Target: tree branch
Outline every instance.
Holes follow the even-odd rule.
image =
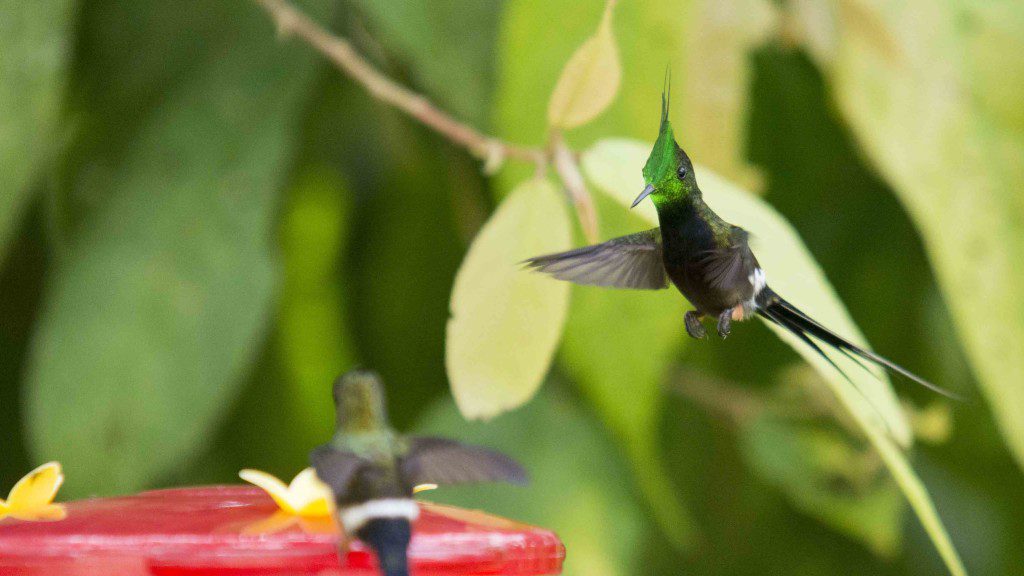
[[[446,137],[451,141],[464,147],[475,157],[485,160],[487,168],[494,170],[506,158],[530,162],[542,166],[546,163],[548,154],[544,149],[514,145],[484,134],[466,124],[455,119],[432,104],[427,98],[400,85],[388,78],[377,70],[353,48],[347,40],[333,35],[284,0],[253,0],[270,14],[282,36],[296,35],[304,40],[333,62],[338,68],[363,86],[374,97],[397,108]]]

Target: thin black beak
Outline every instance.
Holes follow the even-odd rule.
[[[648,196],[655,191],[655,187],[649,183],[643,190],[640,194],[633,202],[631,208],[635,207]]]

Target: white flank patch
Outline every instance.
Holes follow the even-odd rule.
[[[363,503],[344,508],[340,515],[342,524],[348,533],[352,534],[371,520],[385,518],[405,518],[412,521],[419,517],[419,507],[413,499],[393,498],[383,499],[370,500]]]
[[[761,268],[757,268],[749,275],[748,279],[754,289],[754,294],[755,296],[761,292],[766,285],[766,274]]]
[[[765,287],[767,283],[765,272],[760,268],[756,268],[748,277],[748,280],[751,284],[753,288],[753,293],[750,299],[742,303],[743,309],[743,318],[745,319],[751,315],[758,307],[756,300],[757,296]]]

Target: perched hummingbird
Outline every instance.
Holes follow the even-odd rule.
[[[702,320],[706,316],[716,320],[718,333],[723,339],[730,334],[732,322],[759,315],[791,332],[839,369],[816,343],[821,342],[838,350],[859,363],[858,358],[879,364],[941,394],[954,396],[885,358],[862,348],[826,328],[775,293],[767,284],[766,274],[749,247],[747,231],[723,220],[703,201],[690,158],[676,143],[669,119],[669,95],[667,87],[662,97],[662,113],[658,138],[643,169],[646,186],[633,203],[633,208],[649,196],[656,206],[660,227],[565,252],[531,258],[524,262],[529,267],[577,284],[636,289],[664,289],[672,282],[695,308],[684,315],[686,332],[695,339],[707,336]]]
[[[527,477],[522,467],[510,458],[498,452],[438,437],[404,437],[395,432],[388,424],[382,385],[379,376],[374,372],[354,370],[336,379],[333,389],[337,418],[336,432],[331,441],[313,450],[309,458],[320,480],[330,487],[335,497],[338,520],[347,535],[357,537],[373,547],[384,576],[408,576],[407,550],[411,537],[411,523],[418,517],[419,508],[412,498],[414,486],[425,484],[452,484],[501,481],[525,485]]]

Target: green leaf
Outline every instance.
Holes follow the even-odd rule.
[[[547,372],[561,336],[568,306],[569,286],[523,269],[521,262],[528,257],[565,250],[570,246],[570,225],[562,197],[552,184],[542,179],[532,179],[518,186],[499,207],[475,238],[456,276],[451,299],[451,313],[446,336],[446,365],[453,394],[460,409],[466,418],[488,418],[521,405],[534,395]]]
[[[745,183],[755,178],[745,159],[749,65],[748,53],[771,27],[767,0],[646,0],[642,2],[618,2],[613,18],[621,71],[621,85],[625,88],[599,117],[572,132],[569,139],[578,149],[610,134],[641,138],[655,137],[660,113],[660,96],[667,64],[671,66],[674,115],[683,120],[678,133],[685,137],[687,148],[694,157],[707,158],[714,168]],[[548,99],[566,63],[581,44],[592,36],[602,17],[602,3],[567,0],[508,0],[505,5],[498,54],[501,66],[495,98],[495,125],[501,136],[515,142],[536,143],[546,138]],[[511,183],[527,172],[519,172]]]
[[[1024,13],[1013,3],[969,1],[935,3],[918,0],[904,3],[844,2],[811,22],[824,24],[835,34],[817,39],[815,54],[829,78],[839,108],[870,159],[896,191],[919,230],[966,351],[1006,441],[1021,467],[1024,463],[1024,359],[1024,301],[1018,293],[1024,279],[1024,197],[1019,193],[1024,184],[1024,103],[1019,96],[1024,85],[1024,65],[1018,55],[1024,47]],[[806,21],[815,15],[800,15]]]
[[[643,549],[643,517],[633,495],[627,468],[599,427],[573,404],[546,390],[521,409],[484,424],[464,422],[450,401],[439,402],[425,416],[419,430],[497,449],[515,458],[530,472],[530,484],[525,488],[497,484],[466,487],[445,487],[421,495],[420,499],[443,502],[484,511],[554,530],[564,542],[568,552],[563,573],[568,576],[623,575],[642,573],[640,553]]]
[[[723,218],[751,232],[751,244],[774,289],[815,318],[855,342],[863,343],[863,338],[821,271],[791,226],[766,203],[735,187],[706,169],[698,168],[697,172],[705,200]],[[821,373],[841,404],[878,452],[910,502],[953,574],[963,574],[963,568],[927,492],[897,444],[909,445],[911,438],[909,424],[884,374],[877,378],[840,354],[830,353],[831,358],[851,377],[852,382],[845,379],[825,361],[787,332],[768,325]],[[604,191],[627,207],[644,184],[640,173],[651,145],[627,140],[606,140],[596,145],[583,156],[584,172]],[[658,223],[652,204],[648,203],[637,209],[652,223]]]
[[[676,546],[683,546],[692,543],[693,522],[661,463],[658,441],[658,427],[664,399],[662,387],[668,366],[684,342],[681,338],[682,299],[668,291],[610,290],[596,287],[572,286],[572,302],[560,355],[564,369],[573,376],[604,422],[620,442],[633,470],[635,479],[657,521]],[[627,212],[605,196],[597,196],[596,200],[602,216],[602,229],[609,238],[645,228],[640,218]],[[615,335],[608,333],[609,318],[628,318],[628,321],[614,323]]]
[[[494,78],[494,48],[501,5],[500,1],[481,2],[477,0],[420,0],[397,2],[386,0],[355,0],[357,4],[368,17],[374,37],[411,64],[414,78],[448,110],[478,125],[486,119]]]
[[[604,13],[595,34],[589,38],[575,51],[562,70],[548,104],[548,122],[554,127],[568,129],[585,124],[600,114],[610,105],[618,91],[622,72],[617,47],[612,29],[612,17],[615,0],[607,0]]]
[[[2,262],[8,240],[30,196],[30,179],[54,151],[58,133],[58,121],[69,49],[69,34],[72,24],[74,2],[69,0],[44,0],[29,2],[2,0],[0,6],[0,80],[0,164],[3,168],[0,172],[0,262]]]
[[[27,416],[33,452],[38,459],[61,459],[71,479],[68,488],[79,494],[102,494],[137,489],[183,462],[204,443],[231,402],[262,335],[275,283],[270,247],[276,192],[288,165],[296,119],[314,71],[314,55],[304,48],[283,46],[275,40],[272,24],[253,6],[242,3],[207,15],[223,19],[198,36],[176,32],[174,13],[192,14],[175,5],[158,24],[162,36],[173,36],[199,53],[196,63],[143,111],[137,111],[138,124],[126,128],[128,143],[116,158],[105,157],[107,175],[100,180],[71,176],[69,195],[104,199],[84,215],[53,271],[33,347],[27,386]],[[146,61],[147,43],[138,29],[130,33],[142,43],[119,45],[118,27],[110,26],[110,42]],[[120,6],[108,6],[100,18],[120,19]],[[83,107],[104,102],[86,98]],[[235,30],[225,42],[222,29]]]
[[[900,543],[903,504],[897,487],[889,476],[879,478],[876,453],[862,453],[835,429],[805,422],[797,422],[765,414],[741,425],[740,437],[746,458],[761,476],[784,491],[796,507],[847,534],[864,542],[879,555],[893,557]]]
[[[602,17],[604,4],[597,1],[582,3],[571,0],[507,0],[503,17],[498,59],[502,63],[495,103],[496,124],[502,136],[517,142],[541,142],[547,130],[547,110],[549,98],[566,63],[581,44],[594,33]],[[601,116],[572,134],[573,143],[586,142],[610,133],[640,137],[657,128],[660,96],[666,63],[674,62],[673,75],[678,89],[685,89],[684,76],[678,62],[683,40],[679,23],[690,15],[688,0],[653,0],[649,2],[621,2],[615,9],[615,26],[622,72],[622,85],[627,87]],[[649,118],[650,126],[642,125],[643,118]]]
[[[279,306],[278,344],[289,390],[288,394],[293,422],[302,424],[296,427],[300,445],[313,445],[332,434],[334,427],[334,406],[328,400],[331,381],[355,364],[355,352],[351,341],[339,279],[347,250],[351,207],[350,193],[337,174],[323,168],[310,169],[297,179],[289,191],[280,229],[284,275]]]

